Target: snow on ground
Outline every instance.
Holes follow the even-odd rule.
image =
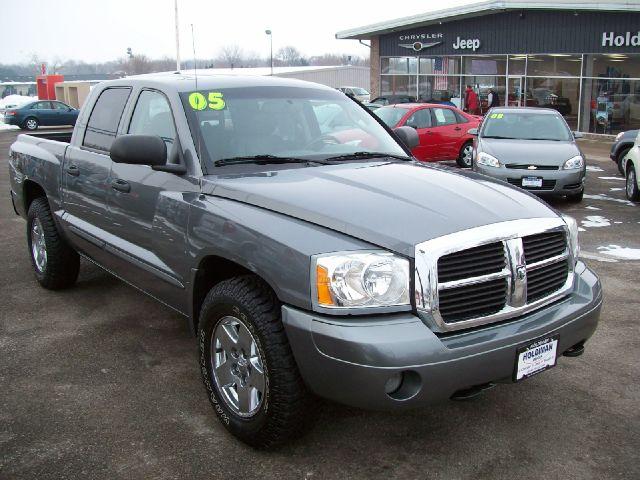
[[[585,208],[591,210],[600,210],[602,209],[594,206],[588,205],[590,206],[586,206]]]
[[[5,124],[1,122],[0,123],[0,131],[13,130],[20,128],[18,126]]]
[[[624,181],[625,179],[621,177],[615,177],[603,176],[601,177],[597,177],[600,179],[607,180],[611,180]]]
[[[587,171],[597,172],[601,172],[604,171],[603,169],[597,166],[587,165],[586,168]]]
[[[615,258],[627,260],[640,260],[640,249],[636,248],[623,247],[618,245],[610,245],[598,247],[598,252]]]
[[[581,221],[583,227],[591,227],[595,228],[600,227],[606,227],[611,226],[610,220],[604,217],[600,216],[586,216],[584,220]]]
[[[34,96],[8,95],[7,97],[0,99],[0,109],[11,108],[19,107],[33,101],[38,100],[38,98]]]
[[[630,206],[636,206],[633,202],[626,200],[611,197],[605,194],[584,194],[584,198],[593,200],[597,200],[610,201],[624,204]]]

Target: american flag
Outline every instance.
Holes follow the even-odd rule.
[[[434,90],[448,90],[448,78],[445,76],[448,74],[449,70],[448,66],[449,60],[448,58],[440,57],[436,57],[434,63],[434,73],[436,76],[434,82]]]

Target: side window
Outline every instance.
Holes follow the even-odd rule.
[[[457,120],[455,114],[452,110],[448,109],[440,108],[433,108],[432,111],[433,115],[433,119],[435,123],[435,126],[444,126],[453,124],[457,123]]]
[[[126,103],[131,92],[131,88],[107,88],[100,95],[94,106],[88,121],[84,138],[83,146],[104,151],[109,151],[117,132],[119,123]]]
[[[461,124],[463,123],[467,123],[470,121],[466,119],[466,118],[456,111],[454,111],[457,121],[457,123]]]
[[[68,111],[69,107],[66,105],[60,102],[52,102],[53,107],[55,110]]]
[[[171,111],[168,101],[164,95],[156,91],[144,90],[139,95],[128,129],[128,133],[133,134],[151,135],[160,136],[165,142],[169,151],[175,139],[176,135],[175,128]]]
[[[33,110],[51,110],[51,106],[50,102],[46,101],[44,102],[38,102],[34,104],[31,108]]]
[[[413,127],[418,129],[427,128],[431,127],[431,116],[428,108],[424,108],[413,113],[407,120],[405,124],[407,126]]]

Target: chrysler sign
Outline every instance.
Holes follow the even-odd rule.
[[[420,34],[409,34],[401,35],[397,38],[402,42],[411,42],[409,43],[401,43],[397,45],[401,47],[414,50],[414,51],[418,52],[424,49],[433,47],[442,44],[443,33],[422,33]]]

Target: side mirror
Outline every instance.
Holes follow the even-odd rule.
[[[478,136],[478,130],[477,128],[473,128],[467,131],[468,134],[474,136]]]
[[[167,160],[167,150],[165,142],[159,136],[145,135],[123,135],[116,138],[111,147],[110,152],[110,156],[113,161],[117,163],[156,166],[165,165]]]
[[[579,139],[584,137],[584,134],[582,132],[574,131],[573,134],[575,139]]]
[[[406,126],[402,126],[394,129],[394,132],[406,147],[413,149],[419,145],[419,138],[418,134],[414,128]]]

